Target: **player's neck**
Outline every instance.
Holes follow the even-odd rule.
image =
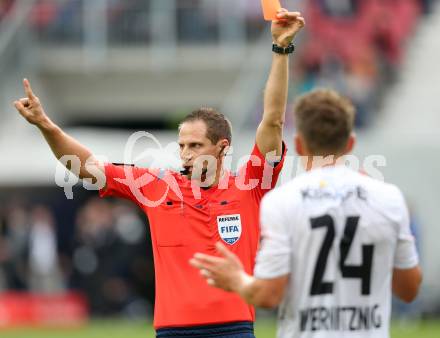
[[[304,167],[306,171],[309,171],[320,168],[331,167],[340,166],[338,165],[344,164],[344,155],[328,155],[324,156],[318,155],[319,156],[312,155],[308,155],[306,156],[302,156],[301,159]]]

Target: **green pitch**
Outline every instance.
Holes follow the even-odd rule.
[[[79,329],[62,330],[52,329],[26,329],[0,330],[0,337],[5,338],[147,338],[151,338],[155,336],[150,323],[125,321],[121,320],[112,320],[98,321],[94,320],[86,327]],[[415,323],[394,324],[392,330],[391,338],[436,338],[440,337],[440,320],[435,321],[427,321]],[[256,334],[257,338],[275,338],[275,325],[273,321],[265,320],[260,320],[256,326]]]

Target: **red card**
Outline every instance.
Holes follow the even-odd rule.
[[[276,16],[277,12],[281,7],[279,0],[261,0],[264,18],[264,19],[268,21],[277,20]]]

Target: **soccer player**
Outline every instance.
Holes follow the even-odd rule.
[[[188,115],[180,124],[178,139],[183,170],[178,172],[111,164],[100,164],[89,150],[64,132],[47,117],[38,99],[32,91],[28,81],[24,79],[24,86],[27,97],[14,102],[15,107],[25,119],[39,128],[57,158],[67,155],[76,155],[81,161],[79,178],[98,179],[99,173],[105,173],[105,187],[100,190],[100,196],[114,196],[128,199],[139,205],[149,218],[155,266],[156,288],[156,300],[154,324],[158,337],[253,337],[254,309],[237,296],[208,286],[196,270],[188,265],[188,261],[196,251],[215,254],[215,243],[221,239],[241,259],[247,272],[252,273],[260,234],[258,217],[260,200],[266,192],[274,187],[283,164],[286,149],[282,141],[282,132],[287,100],[288,76],[288,56],[293,50],[292,39],[305,24],[301,14],[281,9],[271,27],[273,42],[273,61],[264,96],[264,113],[256,133],[256,142],[250,158],[237,177],[222,167],[224,155],[231,142],[231,126],[223,115],[210,108],[202,108]],[[266,154],[278,155],[278,160],[266,162]],[[207,182],[212,182],[203,189],[194,189],[202,186]],[[201,196],[196,196],[193,191],[198,191]],[[204,160],[215,158],[215,162]]]
[[[262,243],[256,259],[255,275],[251,277],[235,254],[218,242],[216,247],[222,256],[210,256],[199,252],[189,263],[198,268],[209,284],[238,294],[250,304],[263,307],[274,307],[280,304],[278,323],[278,337],[326,337],[388,337],[391,306],[391,292],[408,303],[416,297],[421,281],[421,272],[413,237],[410,232],[408,210],[401,192],[396,186],[373,179],[343,165],[344,155],[352,150],[355,140],[352,132],[354,116],[354,109],[350,102],[332,90],[316,90],[298,99],[295,110],[297,133],[295,139],[296,151],[303,159],[307,171],[286,184],[270,192],[263,198],[261,208]]]

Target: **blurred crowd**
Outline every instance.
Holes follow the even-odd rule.
[[[91,7],[86,0],[36,0],[31,17],[32,26],[39,32],[40,38],[52,41],[69,43],[82,40],[84,19],[84,12]],[[159,11],[167,9],[168,5],[162,5],[156,0],[107,0],[107,8],[108,36],[109,42],[126,44],[132,42],[145,44],[149,42],[151,28],[149,15],[153,7],[158,7]],[[179,41],[200,43],[204,41],[211,41],[218,37],[218,21],[220,16],[218,3],[208,0],[176,0],[175,23]],[[239,10],[245,13],[244,19],[249,23],[261,21],[261,10],[259,1],[249,0],[225,0],[226,6],[237,6]],[[0,0],[0,19],[6,15],[16,0]],[[252,28],[248,32],[251,37],[254,32]],[[227,13],[231,14],[232,7]],[[261,28],[261,23],[256,25]]]
[[[300,10],[304,11],[307,18],[308,28],[312,34],[324,38],[323,32],[332,26],[328,34],[335,34],[335,25],[343,25],[337,29],[352,31],[344,37],[350,39],[354,35],[364,35],[368,29],[385,30],[392,30],[392,40],[398,34],[398,39],[402,38],[413,28],[415,20],[420,13],[429,13],[433,0],[305,0],[299,4]],[[224,6],[210,0],[180,0],[175,2],[176,9],[175,14],[176,25],[179,41],[184,42],[192,41],[200,43],[214,40],[218,37],[219,21],[221,17],[237,15],[233,12],[240,12],[248,28],[248,37],[255,35],[265,26],[262,18],[260,0],[223,0]],[[84,0],[36,0],[31,19],[33,26],[46,38],[54,39],[58,42],[81,39],[84,23],[83,19],[84,11],[91,10],[90,3]],[[139,43],[148,43],[151,33],[150,19],[149,15],[153,9],[165,10],[169,5],[160,5],[161,1],[153,0],[107,0],[108,39],[112,42],[126,43],[132,41]],[[16,0],[0,0],[0,18],[6,14]]]
[[[0,0],[0,21],[8,14],[12,7],[15,1],[16,0]]]
[[[145,317],[147,309],[151,309],[154,292],[154,277],[151,256],[148,252],[150,246],[148,228],[144,220],[131,205],[118,201],[109,201],[91,197],[75,211],[73,230],[69,228],[69,224],[64,219],[67,215],[63,213],[57,214],[51,205],[28,203],[15,201],[6,203],[0,212],[0,291],[27,291],[37,293],[52,294],[69,290],[79,290],[85,293],[89,302],[91,312],[96,315],[103,315],[119,314],[131,317]]]
[[[336,89],[351,98],[358,110],[357,125],[362,126],[368,124],[371,113],[375,111],[386,87],[393,82],[398,72],[408,40],[410,39],[422,14],[429,10],[429,2],[417,0],[310,0],[307,4],[306,14],[308,27],[308,33],[301,50],[301,58],[295,69],[302,80],[297,88],[297,92],[304,92],[316,87],[328,86]]]
[[[359,110],[356,123],[358,127],[366,126],[374,115],[388,86],[396,79],[403,57],[405,48],[423,14],[429,13],[433,0],[304,0],[300,6],[307,20],[307,28],[292,64],[292,71],[295,79],[291,93],[297,95],[318,86],[330,86],[351,98]],[[260,0],[226,0],[223,10],[218,2],[207,0],[176,0],[175,22],[178,43],[192,44],[218,40],[221,12],[226,16],[235,15],[228,6],[234,5],[244,17],[246,38],[251,40],[260,35],[262,29],[267,27],[262,18]],[[31,18],[32,23],[41,41],[66,44],[82,42],[84,36],[84,6],[91,4],[83,0],[37,0]],[[108,0],[107,15],[107,39],[110,44],[130,44],[145,45],[149,43],[151,36],[150,14],[153,7],[166,8],[155,0]],[[6,14],[14,0],[0,0],[0,18]]]

